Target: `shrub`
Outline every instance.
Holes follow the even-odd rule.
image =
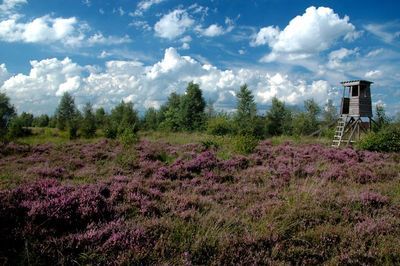
[[[119,139],[121,143],[125,146],[129,146],[133,144],[136,144],[139,140],[139,138],[137,134],[133,130],[129,128],[125,128],[125,129],[121,135],[120,133]]]
[[[118,131],[116,127],[115,127],[110,123],[109,123],[105,126],[104,131],[105,137],[111,139],[115,139],[117,136]]]
[[[248,135],[239,135],[234,138],[234,148],[236,152],[243,154],[247,154],[252,153],[258,144],[258,140],[254,136]]]
[[[208,140],[201,141],[201,145],[206,149],[210,149],[215,148],[213,149],[218,149],[220,145],[215,141],[211,139],[206,139]]]
[[[208,120],[207,129],[208,134],[223,136],[224,135],[231,134],[233,130],[232,124],[227,117],[223,116],[218,116]]]
[[[41,115],[37,117],[34,117],[32,124],[32,126],[37,127],[48,127],[49,125],[50,119],[48,115],[44,114],[45,115]]]
[[[9,125],[8,134],[9,137],[12,138],[16,138],[30,135],[31,134],[31,130],[25,127],[24,126],[24,121],[19,118],[20,117],[16,117],[12,119]]]
[[[68,131],[69,139],[72,140],[78,138],[78,133],[79,125],[77,120],[75,118],[74,121],[69,122],[68,125]]]
[[[393,125],[388,126],[377,132],[372,132],[366,135],[358,144],[358,148],[371,151],[390,152],[400,152],[400,125]]]

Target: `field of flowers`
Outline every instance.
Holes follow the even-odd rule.
[[[215,265],[250,264],[400,264],[400,155],[331,148],[318,144],[300,144],[286,143],[275,145],[263,140],[250,155],[234,155],[229,158],[220,158],[217,146],[200,144],[170,144],[161,141],[153,142],[143,140],[133,147],[127,148],[114,141],[100,140],[94,143],[72,142],[64,144],[21,145],[11,143],[0,147],[0,264],[98,264],[102,265],[119,264]]]

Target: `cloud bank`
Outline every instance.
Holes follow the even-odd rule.
[[[235,93],[245,82],[253,92],[257,103],[262,104],[269,103],[272,97],[276,97],[290,104],[298,104],[308,98],[312,97],[322,104],[329,95],[330,86],[327,81],[320,80],[309,83],[303,80],[292,79],[287,75],[280,73],[270,73],[266,71],[249,69],[223,70],[208,64],[203,64],[188,56],[181,56],[175,48],[168,48],[160,61],[152,65],[145,65],[138,61],[107,61],[103,70],[93,66],[82,66],[67,58],[60,60],[55,58],[38,61],[30,61],[31,69],[29,74],[17,74],[10,77],[4,64],[0,66],[0,79],[4,72],[4,82],[0,89],[7,93],[20,112],[27,111],[37,114],[42,113],[53,113],[63,92],[70,92],[76,99],[77,104],[82,105],[89,100],[96,107],[103,106],[109,110],[122,100],[132,101],[139,110],[150,107],[158,107],[164,103],[171,92],[183,93],[189,81],[199,83],[206,99],[214,99],[216,108],[230,110],[234,108],[236,102]]]

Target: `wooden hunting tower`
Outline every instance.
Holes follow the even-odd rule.
[[[339,147],[343,144],[348,145],[357,141],[360,137],[361,131],[367,132],[371,129],[372,115],[371,93],[370,86],[373,82],[362,80],[355,80],[351,81],[347,81],[341,82],[343,89],[343,93],[340,111],[340,117],[338,121],[332,146]]]

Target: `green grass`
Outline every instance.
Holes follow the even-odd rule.
[[[332,139],[324,137],[318,137],[320,138],[315,137],[305,136],[287,136],[281,135],[283,136],[277,136],[270,138],[271,141],[273,145],[278,145],[287,142],[291,142],[295,144],[316,144],[316,143],[328,146],[332,143]]]
[[[220,155],[224,158],[230,157],[235,151],[234,143],[235,136],[230,135],[222,136],[216,136],[208,134],[204,132],[177,132],[155,131],[140,131],[139,134],[140,138],[153,142],[157,142],[159,141],[169,143],[173,145],[181,145],[193,143],[204,144],[210,143],[218,145],[220,149]],[[17,142],[25,144],[34,145],[47,143],[62,144],[70,142],[69,136],[67,131],[62,131],[55,128],[39,128],[35,127],[30,129],[32,130],[32,135],[24,137],[18,138]],[[268,138],[274,145],[278,145],[286,142],[290,142],[296,144],[310,144],[317,143],[325,145],[330,145],[331,139],[322,137],[320,138],[304,136],[279,136]],[[102,130],[97,130],[95,138],[88,139],[80,138],[78,140],[87,143],[95,142],[104,137]]]
[[[152,142],[156,142],[161,141],[169,143],[174,145],[175,144],[180,144],[199,143],[205,139],[211,136],[205,133],[199,132],[195,132],[191,133],[187,132],[177,132],[155,131],[142,131],[138,133],[140,137]]]
[[[20,143],[32,145],[32,146],[40,144],[49,143],[60,144],[64,144],[70,142],[69,136],[67,131],[62,131],[55,128],[38,128],[30,128],[32,131],[32,135],[24,137],[18,138],[18,142]],[[102,132],[98,131],[95,138],[90,139],[86,139],[82,138],[79,140],[89,143],[95,142],[102,138]]]

